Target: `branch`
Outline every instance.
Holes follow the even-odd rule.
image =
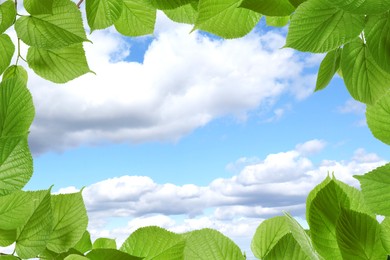
[[[77,2],[77,7],[80,8],[80,6],[83,2],[85,0],[79,0],[78,4]]]

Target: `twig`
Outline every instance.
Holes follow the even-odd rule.
[[[77,7],[80,8],[80,6],[83,2],[85,0],[79,0],[78,4],[77,2]]]

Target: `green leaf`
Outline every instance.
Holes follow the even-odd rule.
[[[285,215],[287,219],[288,225],[295,240],[298,244],[303,252],[308,258],[313,260],[317,259],[317,260],[321,259],[319,255],[316,252],[313,246],[310,238],[303,228],[301,226],[290,214],[286,213],[285,214]]]
[[[156,8],[162,10],[174,9],[188,4],[192,2],[194,0],[150,0],[151,4]]]
[[[325,88],[329,83],[339,68],[340,64],[341,49],[339,48],[338,48],[327,53],[320,65],[319,70],[317,77],[316,86],[315,91],[321,90]]]
[[[70,194],[63,194],[52,196],[51,201],[51,206],[53,214],[53,225],[54,227],[47,245],[47,248],[55,252],[62,252],[76,245],[83,235],[87,227],[88,221],[87,214],[81,193],[82,192]]]
[[[120,250],[129,254],[145,258],[146,259],[169,259],[173,260],[178,259],[183,259],[183,251],[185,244],[185,240],[181,235],[173,233],[161,228],[153,226],[148,227],[140,228],[130,235],[120,248]]]
[[[81,238],[74,247],[74,249],[78,250],[79,252],[84,253],[92,249],[92,244],[90,236],[90,233],[86,230]]]
[[[3,260],[19,260],[21,259],[17,257],[12,255],[0,255],[0,259]]]
[[[257,12],[263,15],[272,16],[287,16],[294,12],[295,8],[288,0],[243,0],[240,6],[240,7],[252,10],[253,11]]]
[[[60,260],[62,260],[66,259],[67,256],[72,255],[83,255],[82,253],[72,248],[65,252],[59,253],[54,252],[46,248],[44,251],[39,254],[40,259]]]
[[[390,254],[390,218],[388,217],[387,217],[381,222],[380,227],[381,225],[381,232],[380,232],[382,244],[385,249],[387,252],[387,254]]]
[[[356,15],[348,13],[329,4],[325,4],[322,0],[312,0],[303,3],[298,7],[292,17],[286,41],[286,47],[290,47],[300,51],[319,53],[331,51],[357,37],[363,30],[365,20],[364,15]]]
[[[117,249],[117,247],[115,239],[105,238],[99,238],[95,240],[92,247],[93,249],[102,248],[106,248]]]
[[[363,213],[358,212],[342,208],[341,213],[337,221],[336,228],[337,241],[343,257],[343,259],[387,259],[387,254],[382,245],[380,235],[380,225],[375,219]]]
[[[115,249],[94,249],[91,251],[86,255],[88,259],[93,260],[139,260],[144,259],[139,257],[133,256]]]
[[[317,196],[317,193],[325,187],[332,179],[328,176],[323,180],[323,181],[312,189],[308,195],[306,201],[306,218],[308,221],[309,217],[310,207],[311,207],[313,199]]]
[[[103,29],[108,27],[114,24],[118,19],[121,15],[123,7],[123,0],[86,0],[86,12],[88,24],[92,31],[96,29]]]
[[[366,117],[368,126],[375,137],[386,144],[390,145],[390,92],[386,92],[374,105],[367,105],[366,110]]]
[[[197,29],[203,30],[227,39],[242,37],[250,32],[256,25],[262,16],[258,13],[244,8],[238,8],[241,1],[237,0],[200,0],[198,7],[198,17],[194,26],[194,30]]]
[[[390,16],[389,12],[384,13],[386,14],[373,16],[368,16],[368,20],[364,30],[365,38],[367,42],[367,46],[373,58],[378,65],[384,70],[388,72],[390,71]]]
[[[182,23],[193,24],[195,23],[198,15],[197,6],[198,6],[198,2],[196,1],[192,1],[191,3],[184,5],[174,9],[164,10],[164,12],[167,16],[167,17],[176,22]]]
[[[1,4],[0,5],[0,34],[4,33],[9,27],[13,24],[16,17],[16,13],[15,4],[12,0],[8,0]]]
[[[82,44],[77,44],[58,49],[47,49],[49,50],[34,47],[30,47],[27,54],[27,60],[28,64],[34,71],[38,75],[46,79],[56,83],[65,83],[91,71],[88,66],[84,50]]]
[[[9,246],[15,242],[16,240],[17,232],[16,234],[16,229],[6,230],[0,229],[0,246],[3,247]]]
[[[289,0],[290,3],[296,8],[297,7],[304,2],[308,0]]]
[[[47,241],[49,240],[52,229],[53,218],[51,209],[51,205],[50,198],[51,200],[50,190],[45,191],[30,192],[33,200],[34,205],[34,210],[31,216],[25,225],[17,230],[18,232],[15,249],[18,256],[22,258],[31,258],[36,256],[46,248]]]
[[[16,191],[8,195],[0,197],[0,229],[5,229],[9,230],[11,229],[15,229],[25,224],[30,216],[33,210],[33,204],[31,198],[31,194],[26,192],[20,191]]]
[[[267,16],[266,18],[266,22],[267,26],[279,27],[283,27],[287,25],[288,24],[290,20],[290,16]]]
[[[5,70],[2,78],[4,82],[4,80],[9,79],[15,77],[22,81],[24,85],[27,85],[28,76],[27,72],[22,66],[18,65],[12,65]]]
[[[24,187],[26,183],[30,180],[33,172],[33,166],[32,157],[29,148],[28,149],[27,135],[22,135],[24,136],[7,137],[0,138],[0,195],[5,195],[17,190],[19,190]]]
[[[367,104],[372,104],[378,100],[389,88],[388,83],[390,80],[390,74],[382,70],[375,62],[363,41],[359,38],[345,45],[342,52],[340,64],[343,74],[344,81],[347,88],[352,97],[357,100]]]
[[[31,16],[24,16],[18,19],[15,24],[15,29],[19,38],[28,45],[46,49],[53,48],[60,48],[85,41],[88,41],[82,22],[81,13],[74,2],[67,0],[54,0],[53,5],[53,14],[47,14]]]
[[[270,251],[263,259],[266,260],[292,259],[303,260],[308,260],[310,259],[304,252],[291,233],[288,233],[282,237]]]
[[[14,136],[18,136],[27,134],[30,126],[33,120],[35,113],[31,95],[26,86],[25,82],[14,77],[4,80],[0,84],[0,104],[2,104],[0,107],[0,137]]]
[[[89,258],[79,255],[75,254],[72,254],[68,256],[63,260],[88,260]]]
[[[358,0],[360,1],[352,0],[327,0],[327,1],[335,6],[344,10],[350,13],[363,14],[374,14],[383,13],[390,9],[390,0]]]
[[[227,260],[246,260],[242,253],[239,247],[230,239],[219,232],[215,230],[211,229],[202,229],[200,230],[193,231],[187,234],[186,245],[184,252],[185,259],[210,260],[218,260],[222,259]]]
[[[289,228],[286,216],[278,216],[263,221],[258,227],[255,233],[251,243],[251,249],[253,253],[257,258],[261,259],[265,257],[272,249],[278,242],[284,236],[289,232]]]
[[[53,12],[53,4],[54,0],[24,0],[23,2],[24,8],[25,6],[26,11],[33,15],[46,14],[52,14]]]
[[[347,194],[336,184],[334,180],[332,180],[320,190],[312,201],[310,208],[308,221],[311,232],[311,238],[314,246],[319,254],[326,259],[342,259],[339,247],[338,246],[336,236],[336,222],[341,211],[341,207],[348,208],[350,204]]]
[[[10,64],[11,62],[11,60],[15,51],[15,47],[12,41],[9,36],[5,34],[1,34],[0,37],[0,58],[1,56],[0,63],[0,75],[3,73]]]
[[[390,216],[390,206],[389,202],[390,198],[390,163],[385,165],[377,168],[370,172],[363,175],[355,175],[354,177],[359,180],[364,198],[368,205],[374,213],[387,216]]]
[[[123,8],[122,13],[118,20],[114,24],[117,31],[122,34],[128,36],[132,36],[132,37],[145,35],[153,33],[156,19],[156,9],[149,4],[148,0],[123,0]]]

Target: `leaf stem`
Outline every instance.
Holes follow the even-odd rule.
[[[83,2],[85,0],[79,0],[78,4],[77,2],[77,7],[80,8],[80,6]]]

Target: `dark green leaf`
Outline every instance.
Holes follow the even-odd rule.
[[[88,66],[84,50],[82,44],[73,45],[58,49],[47,49],[49,50],[34,47],[30,47],[27,56],[27,61],[29,65],[39,76],[56,83],[65,83],[82,75],[91,71]]]
[[[290,3],[296,8],[297,7],[304,2],[308,0],[289,0]]]
[[[93,249],[102,248],[117,249],[117,247],[115,239],[105,238],[99,238],[95,240],[92,247]]]
[[[103,29],[108,27],[114,24],[118,19],[121,15],[123,7],[123,0],[86,0],[86,10],[87,20],[90,27],[92,31],[96,29]]]
[[[53,0],[24,0],[23,3],[24,6],[27,11],[28,12],[33,15],[46,14],[52,14],[53,12]]]
[[[194,0],[150,0],[151,4],[156,8],[162,10],[174,9],[188,4]]]
[[[0,75],[3,73],[10,64],[12,58],[15,51],[15,47],[12,41],[9,36],[5,34],[1,34],[0,37],[0,58],[1,56],[0,63]]]
[[[195,23],[198,15],[197,8],[198,3],[197,1],[193,1],[190,3],[177,8],[168,10],[164,10],[164,13],[172,20],[176,22],[182,23],[193,24]]]
[[[12,0],[8,0],[1,4],[0,5],[0,34],[2,34],[4,32],[13,24],[16,17],[16,13],[15,4]]]
[[[243,0],[240,6],[240,7],[249,9],[253,11],[257,12],[263,15],[272,16],[287,16],[294,12],[295,8],[288,0]]]
[[[53,5],[53,15],[49,14],[30,16],[24,16],[18,19],[15,24],[15,29],[19,38],[28,45],[36,47],[49,49],[50,48],[60,48],[85,41],[88,41],[85,32],[82,22],[81,13],[74,2],[67,0],[54,0]]]
[[[149,34],[153,34],[156,17],[156,9],[146,0],[123,0],[123,8],[122,13],[118,20],[114,24],[117,31],[122,34],[128,36],[140,36]]]
[[[77,255],[81,256],[84,255],[80,252],[72,248],[65,252],[59,253],[54,252],[46,248],[44,251],[39,254],[40,259],[61,260],[67,259],[68,256],[73,255]]]
[[[237,0],[200,0],[198,7],[198,16],[194,28],[206,31],[227,39],[241,37],[249,33],[259,21],[261,17],[259,13],[243,8],[238,8],[241,2]]]
[[[339,47],[338,49],[328,52],[321,63],[317,77],[316,86],[315,91],[321,90],[325,88],[329,83],[339,68],[340,64],[341,49]]]
[[[15,242],[16,241],[16,237],[17,233],[16,234],[16,229],[6,230],[4,230],[0,229],[0,246],[3,247],[9,246]]]
[[[297,50],[318,53],[327,52],[333,50],[357,37],[363,30],[365,20],[364,15],[355,15],[348,13],[329,4],[325,4],[322,0],[312,0],[303,3],[297,8],[291,20],[285,47],[290,47]]]

